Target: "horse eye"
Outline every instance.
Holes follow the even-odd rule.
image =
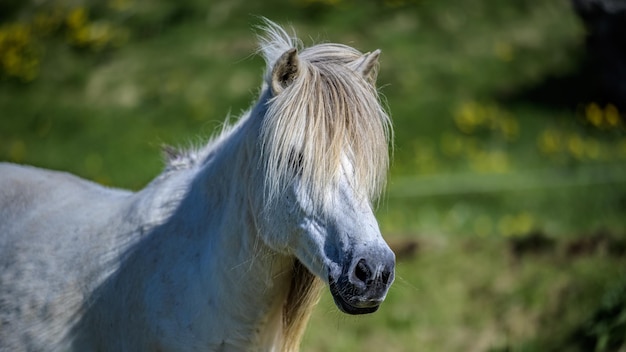
[[[292,152],[289,159],[289,166],[292,171],[296,174],[299,175],[302,173],[303,161],[304,158],[302,153],[300,152]]]

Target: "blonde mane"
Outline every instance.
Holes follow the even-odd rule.
[[[266,35],[261,38],[261,48],[267,63],[266,84],[269,80],[271,68],[281,54],[292,48],[297,48],[300,68],[298,75],[284,91],[270,100],[260,137],[263,154],[261,160],[266,167],[265,188],[269,200],[275,199],[285,187],[295,181],[296,176],[312,199],[318,202],[315,206],[323,209],[329,206],[328,195],[332,193],[339,175],[343,172],[354,173],[350,179],[355,193],[370,200],[378,198],[384,185],[389,162],[388,147],[391,136],[391,122],[380,101],[379,95],[374,84],[376,69],[368,76],[364,76],[357,70],[367,55],[347,46],[338,44],[320,44],[304,49],[297,39],[291,37],[280,27],[268,21],[265,28]]]

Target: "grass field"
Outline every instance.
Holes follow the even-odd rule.
[[[550,102],[555,91],[536,99],[548,80],[575,74],[583,63],[585,30],[565,0],[521,1],[383,0],[364,2],[341,0],[270,1],[250,3],[239,0],[204,2],[189,0],[174,2],[137,0],[21,2],[16,0],[0,3],[0,160],[65,170],[110,186],[139,189],[162,170],[160,147],[164,144],[183,146],[199,144],[220,128],[228,115],[234,119],[251,104],[260,87],[263,63],[257,52],[254,28],[261,15],[294,28],[306,44],[324,41],[346,43],[364,51],[382,49],[379,83],[395,125],[394,159],[388,185],[377,214],[383,233],[400,254],[395,283],[380,311],[370,316],[350,317],[339,313],[326,292],[316,310],[302,348],[309,351],[626,351],[626,129],[623,114],[611,105],[573,101],[567,106]]]

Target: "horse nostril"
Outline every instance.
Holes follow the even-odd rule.
[[[390,282],[389,281],[391,275],[391,271],[387,270],[384,270],[382,273],[381,277],[382,281],[383,284],[386,285]]]
[[[365,283],[366,283],[370,280],[371,276],[371,271],[367,265],[365,259],[360,259],[355,268],[355,276],[361,281]]]

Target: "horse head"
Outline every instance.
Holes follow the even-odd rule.
[[[375,312],[385,297],[394,278],[395,256],[382,237],[373,210],[374,201],[380,194],[388,166],[388,147],[391,128],[388,116],[380,104],[374,83],[380,50],[363,54],[350,47],[336,44],[321,44],[300,51],[292,46],[283,30],[276,28],[265,45],[265,55],[270,67],[266,76],[267,108],[261,131],[261,168],[264,179],[265,199],[259,222],[261,235],[266,243],[279,253],[295,256],[309,271],[327,283],[339,309],[350,314],[361,314]]]

